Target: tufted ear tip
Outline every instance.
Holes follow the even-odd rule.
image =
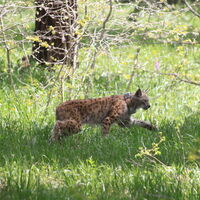
[[[145,91],[145,93],[148,93],[150,90],[150,88],[147,88]]]
[[[135,96],[140,97],[142,96],[142,92],[140,88],[136,91]]]

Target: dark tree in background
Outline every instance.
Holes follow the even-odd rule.
[[[76,24],[77,16],[77,0],[35,0],[36,9],[35,30],[35,38],[33,46],[33,56],[40,64],[44,65],[65,64],[72,67],[76,67],[77,47],[77,43],[76,41],[77,37],[76,33],[77,23]]]

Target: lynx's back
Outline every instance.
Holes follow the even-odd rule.
[[[71,119],[77,119],[81,121],[83,123],[88,123],[93,124],[100,123],[111,110],[113,105],[116,101],[123,100],[123,96],[121,95],[115,95],[107,97],[93,99],[79,100],[73,100],[67,101],[59,105],[56,110],[56,120],[62,120],[60,121]]]

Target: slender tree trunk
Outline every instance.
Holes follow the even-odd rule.
[[[76,24],[77,16],[77,0],[35,0],[36,8],[35,34],[36,38],[33,45],[33,57],[41,64],[45,65],[64,64],[74,67],[76,66],[77,48],[77,43],[76,41],[77,37],[76,33],[77,23]]]
[[[3,43],[5,48],[7,61],[7,72],[9,75],[9,80],[12,87],[13,85],[12,71],[11,67],[12,68],[11,60],[10,56],[10,52],[11,50],[8,44],[7,45],[7,40],[5,30],[3,19],[2,15],[0,18],[0,26],[2,33],[3,39]]]

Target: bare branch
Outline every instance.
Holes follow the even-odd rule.
[[[200,14],[195,11],[189,3],[185,0],[183,0],[185,4],[193,14],[200,18]]]
[[[159,75],[163,75],[172,76],[176,78],[181,82],[183,82],[198,86],[200,86],[200,82],[196,82],[187,78],[188,77],[183,78],[176,73],[166,73],[158,72],[156,71],[152,72],[148,70],[144,70],[143,68],[143,71],[150,73],[158,74]]]
[[[176,74],[174,74],[172,75],[176,77],[176,78],[182,82],[188,83],[194,85],[200,86],[200,82],[195,82],[191,80],[187,79],[184,79]]]
[[[138,48],[136,52],[136,54],[134,59],[134,63],[133,70],[131,74],[131,76],[129,82],[127,86],[127,91],[129,91],[131,83],[132,83],[135,72],[134,70],[136,70],[134,69],[138,67],[138,57],[140,52],[140,48]]]
[[[7,65],[7,71],[9,75],[10,79],[10,83],[12,86],[13,82],[11,68],[11,60],[10,53],[11,49],[7,43],[6,41],[7,39],[6,40],[6,35],[4,31],[5,28],[4,27],[3,17],[1,15],[0,17],[0,25],[3,37],[3,43],[6,51]]]
[[[98,41],[95,46],[95,51],[93,56],[93,60],[91,66],[91,68],[94,68],[95,66],[96,58],[98,50],[98,49],[103,38],[106,30],[106,25],[110,18],[112,11],[112,7],[113,3],[112,5],[112,0],[109,0],[109,11],[104,21],[103,20],[102,30],[99,38]]]

